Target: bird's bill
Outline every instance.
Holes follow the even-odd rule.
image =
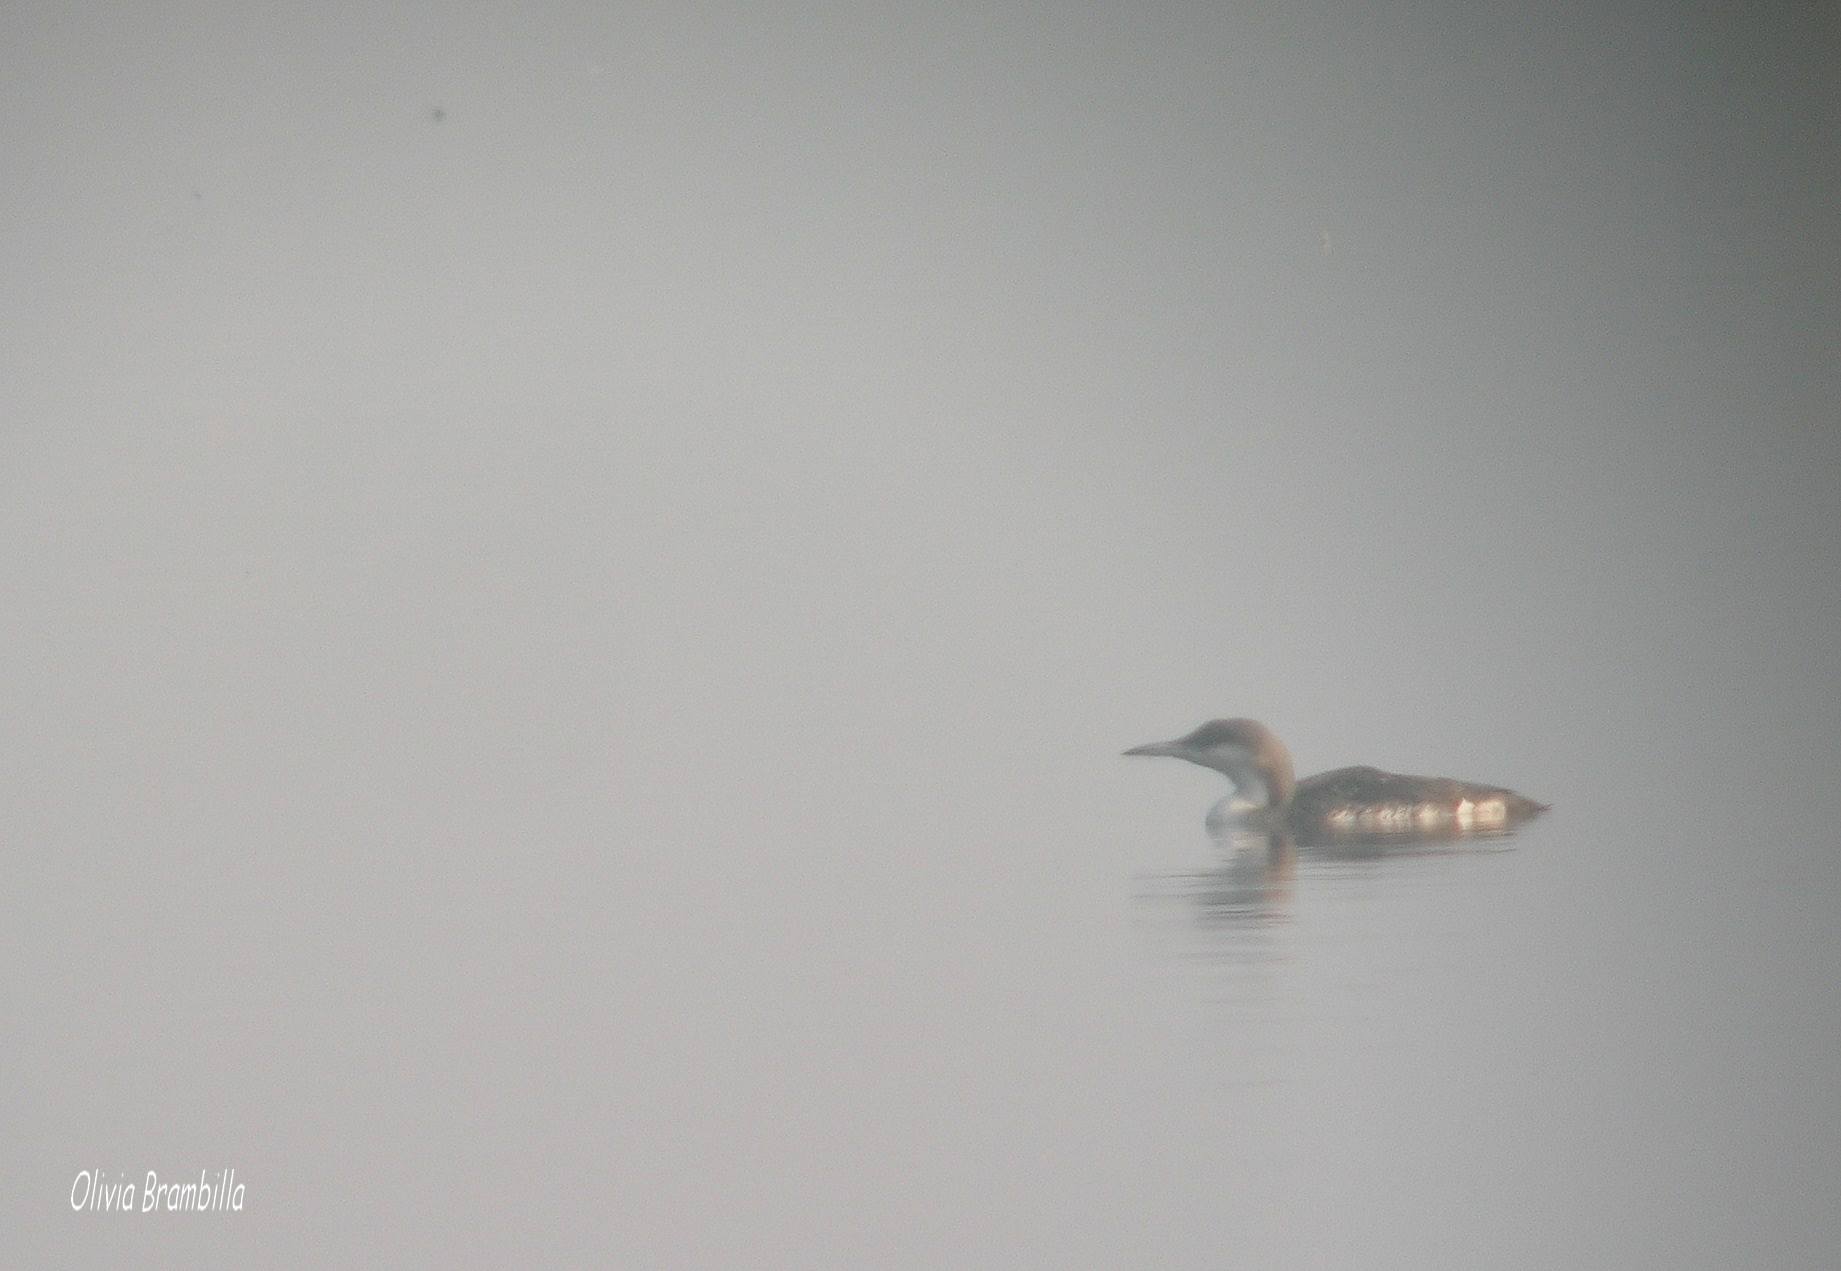
[[[1127,750],[1122,754],[1130,756],[1185,757],[1186,751],[1181,741],[1165,741],[1145,744]]]

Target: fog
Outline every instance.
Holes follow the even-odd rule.
[[[0,581],[4,1063],[0,1259],[11,1265],[1818,1267],[1841,1242],[1841,786],[1841,144],[1841,32],[1832,6],[1066,6],[87,6],[0,7]],[[1224,714],[1264,719],[1309,772],[1351,762],[1505,783],[1556,806],[1521,837],[1476,847],[1269,862],[1203,834],[1218,775],[1119,753]],[[176,1179],[233,1168],[248,1192],[240,1213],[73,1211],[73,1178]]]

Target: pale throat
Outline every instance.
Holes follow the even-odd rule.
[[[1234,811],[1248,811],[1272,806],[1272,794],[1264,773],[1253,761],[1252,756],[1243,751],[1236,751],[1229,754],[1218,756],[1217,770],[1222,772],[1234,784],[1235,792],[1231,805]]]

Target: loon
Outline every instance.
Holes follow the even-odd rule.
[[[1255,720],[1237,718],[1206,722],[1182,738],[1135,747],[1124,754],[1181,758],[1225,774],[1235,786],[1235,793],[1216,804],[1207,815],[1211,831],[1232,825],[1286,831],[1307,839],[1388,838],[1439,838],[1508,832],[1514,825],[1548,810],[1548,806],[1508,789],[1442,778],[1401,775],[1366,766],[1344,767],[1296,781],[1289,751],[1272,731]]]

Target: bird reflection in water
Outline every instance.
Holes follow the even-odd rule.
[[[1298,904],[1308,904],[1313,887],[1344,885],[1353,878],[1441,859],[1497,855],[1508,851],[1515,829],[1455,836],[1448,833],[1417,835],[1396,833],[1367,837],[1339,835],[1300,836],[1289,830],[1215,824],[1209,827],[1218,863],[1202,871],[1141,876],[1143,901],[1182,901],[1194,923],[1228,942],[1211,945],[1212,953],[1254,963],[1283,957],[1284,943],[1272,938],[1293,919]]]
[[[1227,829],[1211,835],[1221,852],[1221,864],[1213,869],[1172,879],[1185,887],[1200,909],[1202,920],[1209,925],[1261,925],[1288,917],[1294,897],[1298,864],[1298,848],[1290,833]]]

